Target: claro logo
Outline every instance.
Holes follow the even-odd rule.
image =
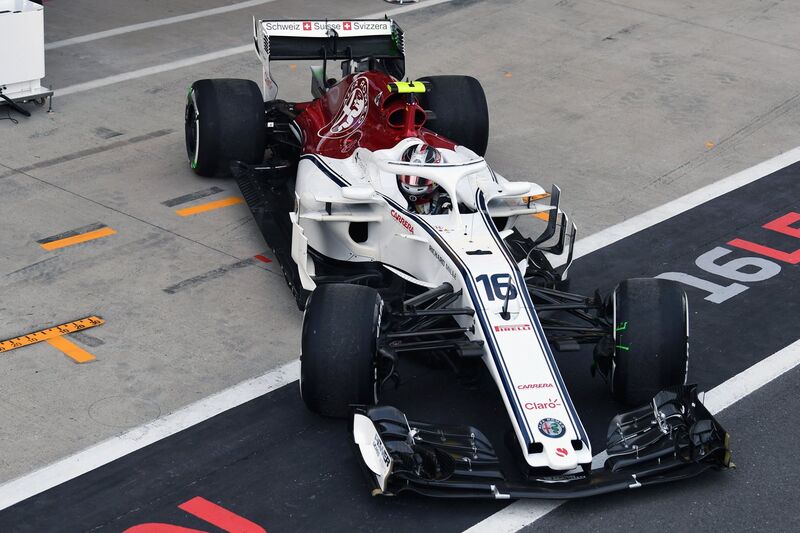
[[[494,327],[495,331],[500,332],[530,331],[533,327],[529,324],[521,324],[519,325],[495,325]]]
[[[407,229],[409,233],[414,233],[414,229],[413,225],[409,222],[400,214],[394,210],[391,210],[391,216],[400,223],[403,227]]]
[[[561,406],[560,399],[556,398],[556,399],[549,398],[547,402],[526,402],[524,405],[525,409],[532,410],[550,409],[554,409]]]

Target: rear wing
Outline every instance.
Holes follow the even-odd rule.
[[[405,53],[403,30],[392,20],[386,19],[354,20],[254,20],[254,44],[256,53],[263,64],[264,76],[264,95],[266,100],[273,100],[277,94],[277,86],[270,76],[269,62],[275,60],[346,60],[350,64],[369,60],[390,68],[390,74],[399,79],[403,77]]]

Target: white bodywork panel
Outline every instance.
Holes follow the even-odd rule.
[[[507,250],[490,216],[509,217],[506,227],[511,228],[517,216],[550,210],[551,206],[525,200],[529,196],[544,195],[542,187],[528,182],[510,182],[493,172],[483,159],[464,147],[442,151],[443,164],[413,166],[400,162],[402,151],[421,140],[409,137],[390,149],[372,152],[359,147],[350,158],[339,159],[307,154],[300,159],[296,184],[298,211],[292,215],[299,243],[293,246],[293,259],[297,262],[305,289],[314,289],[306,247],[338,260],[357,262],[378,262],[393,272],[426,288],[450,282],[456,291],[463,290],[462,301],[453,305],[474,308],[475,317],[459,317],[462,326],[474,325],[470,338],[484,341],[484,362],[495,380],[529,466],[567,470],[592,462],[590,443],[570,399],[535,312],[519,268]],[[412,174],[430,178],[466,209],[439,215],[421,215],[411,212],[397,185],[397,174]],[[356,243],[349,234],[350,223],[367,223],[367,239]],[[507,290],[513,291],[508,302],[509,320],[501,317]],[[542,453],[528,453],[531,443],[542,443]],[[573,446],[573,441],[581,441],[583,446]]]

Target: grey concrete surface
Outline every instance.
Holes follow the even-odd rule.
[[[800,369],[794,369],[769,385],[720,413],[717,420],[735,437],[732,445],[736,469],[702,476],[690,483],[666,485],[628,493],[625,497],[610,495],[592,499],[591,505],[578,501],[567,503],[521,531],[528,533],[543,531],[579,532],[592,531],[614,532],[651,531],[695,532],[700,531],[764,531],[787,532],[800,530],[800,518],[796,513],[797,488],[800,483],[800,473],[788,464],[795,453],[797,426],[796,412],[800,405],[796,391],[800,378]]]
[[[237,195],[233,182],[196,178],[185,163],[182,126],[184,91],[193,80],[206,77],[260,77],[258,61],[250,52],[55,99],[53,115],[40,108],[17,125],[0,120],[0,244],[0,337],[6,338],[96,312],[109,322],[89,333],[105,344],[86,348],[98,357],[96,362],[78,366],[45,344],[0,354],[0,481],[25,473],[123,430],[294,359],[299,351],[300,316],[274,264],[248,265],[172,295],[163,288],[264,252],[265,246],[242,204],[184,219],[160,202],[215,185]],[[800,5],[737,0],[669,3],[550,0],[457,0],[397,17],[407,32],[409,76],[460,72],[478,77],[485,86],[493,119],[488,161],[509,178],[561,184],[565,201],[584,236],[796,146],[800,96],[800,72],[793,68],[800,54],[791,39],[800,29]],[[62,87],[250,42],[250,14],[266,17],[356,17],[392,7],[378,0],[278,2],[265,6],[54,50],[48,54],[48,83]],[[46,7],[47,42],[212,7],[224,2],[106,2],[54,2]],[[114,236],[52,252],[41,250],[35,240],[98,221],[118,230]],[[273,69],[284,99],[307,99],[309,76],[304,65],[279,64]]]

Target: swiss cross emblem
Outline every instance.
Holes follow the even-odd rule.
[[[352,29],[352,25],[350,21],[347,21],[343,22],[343,29],[346,30],[350,30]]]
[[[312,28],[311,22],[307,21],[303,22],[303,30],[306,31],[310,31]]]

